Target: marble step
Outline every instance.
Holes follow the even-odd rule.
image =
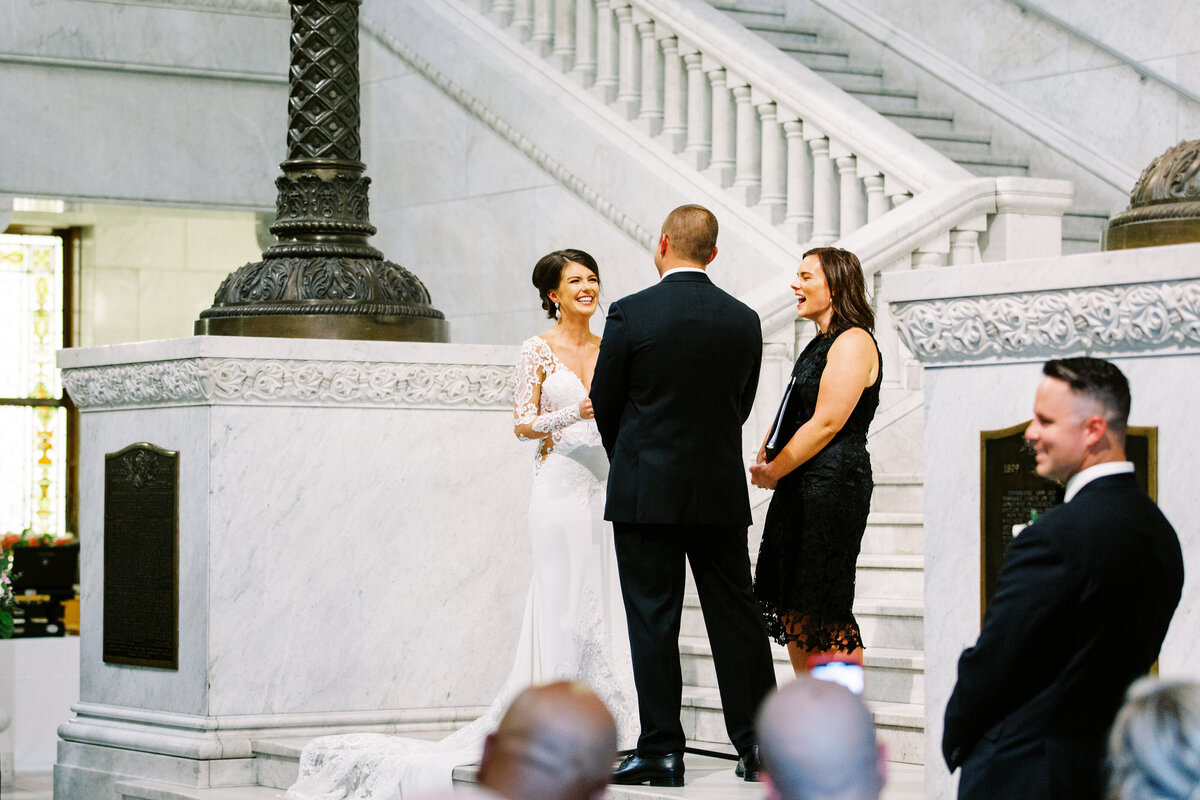
[[[920,704],[924,702],[924,657],[921,651],[875,648],[864,651],[864,665],[866,672],[864,698],[873,701]],[[718,684],[709,641],[706,637],[681,637],[679,644],[684,685],[705,688],[717,688]],[[791,679],[794,673],[785,648],[772,644],[772,650],[777,682],[781,684]]]
[[[955,159],[958,164],[977,176],[984,177],[992,177],[1013,176],[1024,177],[1029,175],[1029,161],[1024,159],[1006,158],[989,156],[980,158],[965,158]]]
[[[875,485],[872,493],[871,511],[882,513],[900,513],[923,514],[923,475],[919,473],[898,473],[876,472],[874,479]]]
[[[768,5],[736,2],[716,2],[711,4],[747,27],[758,25],[784,27],[785,15],[776,8]]]
[[[1101,212],[1066,212],[1062,219],[1063,255],[1085,252],[1097,252],[1100,248],[1100,238],[1108,223],[1108,215]]]
[[[257,786],[193,787],[150,781],[139,780],[115,783],[116,800],[275,800],[283,797],[284,792],[277,788]]]
[[[924,764],[924,706],[920,704],[867,701],[874,717],[879,738],[887,744],[888,761],[910,764]],[[717,690],[713,688],[684,686],[681,717],[689,744],[722,752],[732,750],[725,729]]]
[[[924,596],[924,555],[891,555],[863,554],[858,558],[856,576],[856,596],[883,599],[922,600]]]
[[[916,111],[918,107],[918,96],[916,92],[905,89],[880,89],[847,90],[847,93],[853,96],[874,110],[880,113],[903,111]]]
[[[944,111],[934,111],[914,109],[912,110],[883,112],[883,116],[889,119],[900,127],[918,137],[927,132],[949,132],[954,130],[955,123],[953,113]]]
[[[299,759],[302,749],[311,738],[305,737],[255,740],[252,745],[256,763],[258,783],[262,786],[285,790],[298,780]]]
[[[917,600],[856,598],[853,611],[858,622],[865,647],[921,651],[923,647],[923,601]],[[700,602],[694,592],[690,592],[685,595],[680,637],[707,637]]]
[[[988,157],[992,154],[991,143],[991,137],[985,134],[976,134],[953,131],[934,131],[920,134],[919,139],[953,160]]]
[[[610,786],[606,794],[607,800],[718,800],[764,800],[766,791],[761,783],[748,783],[734,776],[732,760],[688,753],[685,757],[685,785],[681,788],[671,788]],[[924,800],[924,769],[918,765],[891,762],[887,765],[888,774],[881,800]],[[477,776],[477,766],[466,766],[454,770],[455,783],[475,783]]]
[[[923,515],[919,513],[889,512],[872,512],[868,517],[868,522],[862,544],[862,553],[880,555],[923,555]]]

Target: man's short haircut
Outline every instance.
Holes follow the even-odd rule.
[[[761,708],[756,722],[763,768],[781,800],[878,800],[883,787],[883,776],[880,770],[880,754],[873,717],[860,697],[839,684],[802,675],[770,695]]]
[[[675,251],[686,260],[697,263],[703,266],[708,264],[716,245],[718,233],[718,224],[715,216],[707,209],[698,205],[684,205],[673,210],[663,223],[662,232],[667,235]]]
[[[1131,401],[1128,381],[1122,372],[1110,362],[1091,356],[1046,361],[1042,371],[1046,376],[1066,382],[1075,393],[1092,400],[1105,410],[1104,416],[1110,429],[1123,441],[1125,437]]]

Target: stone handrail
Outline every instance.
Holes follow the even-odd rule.
[[[1073,194],[1070,182],[1052,180],[1008,177],[986,177],[948,183],[922,193],[877,222],[861,228],[838,241],[837,245],[855,253],[861,259],[868,286],[884,271],[966,265],[979,261],[979,236],[999,214],[1015,214],[1026,217],[1057,219],[1069,205]],[[760,287],[741,298],[759,312],[765,334],[775,332],[794,318],[794,297],[785,283],[780,282]],[[1005,257],[1012,252],[999,252]]]

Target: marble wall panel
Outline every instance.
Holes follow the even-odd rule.
[[[92,59],[114,62],[128,62],[132,52],[149,64],[202,69],[236,69],[282,75],[287,72],[289,22],[286,14],[241,13],[213,13],[213,8],[186,8],[179,5],[69,0],[44,0],[35,4],[18,0],[5,0],[0,6],[6,23],[0,34],[0,48],[7,53],[33,54],[59,58]]]
[[[157,201],[233,207],[273,207],[274,178],[285,151],[287,83],[220,80],[106,70],[7,64],[0,74],[0,89],[16,123],[0,128],[0,148],[7,154],[5,171],[0,175],[0,193],[39,194],[70,198],[153,199]]]
[[[210,585],[208,570],[198,567],[208,562],[208,490],[209,410],[203,406],[154,410],[120,410],[99,414],[83,413],[80,420],[81,652],[80,700],[87,702],[204,715],[208,709],[207,669],[208,637],[207,603]],[[148,442],[180,453],[179,534],[179,664],[179,671],[103,663],[103,527],[104,455],[138,442]]]
[[[509,410],[481,413],[429,410],[333,409],[221,407],[213,416],[210,626],[211,714],[334,712],[488,704],[509,670],[529,582],[529,547],[525,526],[533,451],[513,437]]]
[[[91,271],[94,295],[81,297],[81,304],[89,306],[91,319],[90,330],[80,330],[80,340],[95,344],[134,341],[138,340],[138,318],[135,310],[140,306],[139,285],[139,271],[130,269],[106,269]]]
[[[172,271],[168,272],[139,272],[138,278],[137,335],[131,339],[120,339],[112,341],[151,341],[192,335],[194,322],[198,319],[201,312],[212,305],[215,293],[227,273]],[[242,265],[229,266],[228,273]]]

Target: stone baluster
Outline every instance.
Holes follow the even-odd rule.
[[[514,8],[514,4],[513,0],[494,0],[491,5],[488,16],[496,26],[503,30],[508,29],[513,22]]]
[[[697,49],[681,42],[680,49],[687,73],[687,133],[684,160],[698,172],[707,169],[711,156],[711,128],[712,124],[709,80],[703,67],[703,58]]]
[[[947,266],[950,253],[950,236],[948,230],[926,242],[913,253],[911,259],[912,269],[931,269]]]
[[[585,88],[591,87],[596,77],[597,65],[597,33],[596,29],[597,13],[594,0],[575,0],[575,59],[572,74],[578,84]]]
[[[866,197],[866,219],[868,223],[873,222],[888,211],[888,199],[884,191],[884,178],[880,170],[868,161],[859,156],[858,161],[858,175],[863,184]]]
[[[865,198],[858,177],[857,160],[849,151],[836,143],[831,142],[831,158],[836,162],[839,178],[839,207],[840,219],[839,232],[841,237],[846,236],[865,224],[866,218]]]
[[[618,25],[618,90],[616,103],[627,120],[631,120],[637,117],[640,106],[640,42],[633,20],[633,9],[629,4],[617,4],[613,5]]]
[[[708,75],[711,88],[711,155],[707,172],[714,182],[723,187],[730,185],[733,179],[735,163],[735,130],[733,97],[726,83],[726,72],[717,62],[712,62],[705,56],[705,71]]]
[[[663,56],[663,125],[660,139],[672,153],[679,153],[685,145],[687,130],[687,97],[684,61],[679,51],[679,43],[675,36],[665,36],[661,41]]]
[[[810,243],[818,246],[831,244],[839,237],[839,213],[838,180],[835,173],[835,166],[830,157],[830,143],[823,133],[806,122],[804,128],[804,135],[810,146],[813,160],[813,229]]]
[[[596,78],[592,85],[593,92],[606,104],[612,103],[616,98],[619,84],[619,45],[618,24],[614,9],[613,0],[596,0],[596,51],[597,55]]]
[[[634,15],[634,23],[640,39],[641,67],[641,99],[637,122],[639,129],[650,137],[658,136],[663,126],[663,63],[662,52],[655,34],[656,23],[635,8]]]
[[[521,42],[527,42],[531,37],[534,25],[534,0],[514,0],[514,12],[511,30],[517,40]]]
[[[784,226],[788,236],[798,242],[807,242],[811,236],[813,224],[813,182],[812,157],[803,135],[803,124],[794,113],[779,109],[778,116],[782,122],[786,137],[787,161],[786,210]]]
[[[752,95],[752,102],[758,111],[761,134],[761,193],[756,209],[770,224],[779,224],[784,220],[786,200],[786,166],[785,145],[775,103],[765,96],[755,91]]]
[[[896,208],[911,199],[912,195],[908,188],[903,185],[893,178],[885,175],[884,178],[884,194],[890,202],[891,208]]]
[[[978,231],[954,229],[950,234],[950,262],[952,266],[969,265],[978,262],[978,241],[979,235]]]
[[[732,188],[735,195],[746,205],[754,205],[758,201],[761,191],[761,141],[758,122],[758,114],[752,102],[750,86],[742,79],[730,77],[730,82],[736,108],[736,123],[735,174]]]
[[[531,49],[541,57],[545,57],[550,54],[554,35],[554,0],[533,0],[534,13],[532,33],[528,43]]]
[[[576,0],[553,0],[554,23],[553,46],[551,53],[551,61],[562,73],[568,73],[574,68],[576,53]]]

